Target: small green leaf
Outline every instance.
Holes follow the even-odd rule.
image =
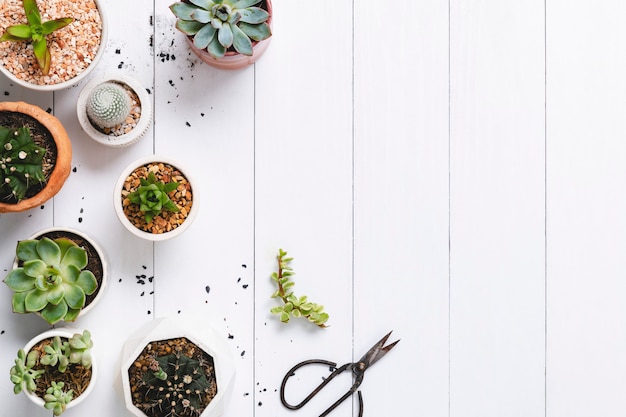
[[[20,40],[26,40],[31,38],[32,34],[31,29],[29,25],[15,25],[7,28],[6,31],[11,36]]]
[[[47,35],[72,23],[75,20],[72,18],[62,18],[44,22],[42,25],[44,35]]]

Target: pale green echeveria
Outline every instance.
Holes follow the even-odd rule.
[[[92,272],[84,269],[87,265],[88,260],[86,251],[71,240],[63,238],[53,240],[45,237],[38,240],[32,240],[20,241],[17,246],[16,254],[18,259],[23,262],[22,266],[14,269],[7,276],[4,281],[14,292],[12,299],[13,311],[17,313],[39,312],[48,323],[54,324],[62,320],[67,321],[74,321],[85,304],[86,296],[94,293],[98,286],[96,278]]]
[[[189,0],[189,2],[180,1],[171,5],[170,9],[177,16],[176,28],[193,39],[194,46],[200,49],[205,49],[214,57],[218,59],[224,56],[227,50],[231,47],[240,54],[251,56],[253,53],[252,42],[266,39],[271,36],[271,29],[267,21],[270,17],[269,13],[258,5],[262,0]]]

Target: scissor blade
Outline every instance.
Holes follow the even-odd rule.
[[[400,340],[398,340],[386,346],[384,346],[392,332],[391,331],[387,334],[371,348],[368,351],[361,359],[360,362],[364,363],[366,367],[371,366],[389,352]]]

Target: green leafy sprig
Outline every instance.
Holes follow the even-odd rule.
[[[51,60],[51,55],[47,45],[46,37],[53,32],[64,27],[73,22],[74,19],[68,17],[42,22],[40,12],[37,6],[36,0],[23,0],[24,10],[28,24],[19,24],[8,27],[5,32],[0,38],[0,42],[7,41],[32,41],[33,47],[33,52],[44,75],[48,74],[50,70]]]
[[[297,318],[302,317],[322,328],[329,327],[325,324],[330,317],[324,310],[324,306],[309,301],[306,296],[296,297],[291,289],[295,284],[290,278],[295,274],[290,266],[290,262],[294,259],[290,257],[286,257],[287,252],[280,249],[277,257],[278,263],[278,271],[272,273],[271,278],[278,284],[278,289],[272,294],[271,298],[279,298],[283,301],[284,305],[274,307],[270,310],[272,314],[280,315],[280,319],[283,323],[287,323],[291,317]]]

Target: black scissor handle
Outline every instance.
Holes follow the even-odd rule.
[[[297,364],[288,371],[284,377],[281,385],[280,394],[282,404],[287,408],[292,410],[296,410],[301,408],[309,402],[322,389],[334,378],[346,370],[352,367],[353,363],[348,363],[336,369],[337,363],[320,359],[313,359],[304,361]],[[289,404],[285,398],[285,390],[286,384],[289,378],[294,375],[297,370],[302,367],[311,364],[317,364],[326,365],[334,369],[328,377],[323,380],[306,398],[296,405]],[[362,380],[362,374],[360,374],[352,388],[322,413],[319,417],[324,417],[336,408],[340,404],[354,393]],[[359,410],[359,417],[361,417],[363,412],[363,402],[361,392],[358,390]]]

